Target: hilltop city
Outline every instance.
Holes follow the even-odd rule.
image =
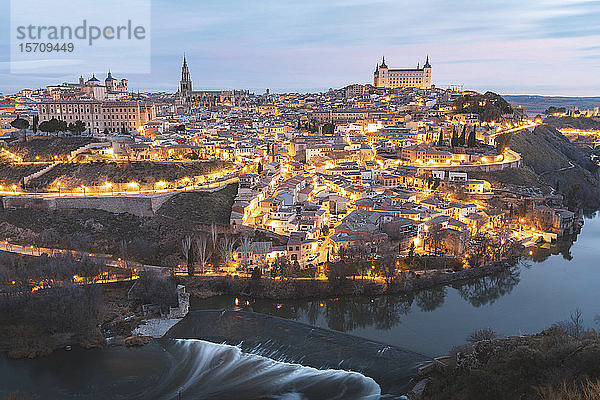
[[[420,254],[453,257],[460,260],[459,270],[502,259],[516,244],[528,247],[540,241],[550,243],[578,228],[578,218],[562,196],[530,187],[510,188],[489,180],[489,176],[522,167],[522,155],[510,148],[510,136],[532,131],[543,122],[491,92],[481,94],[456,88],[441,89],[432,85],[432,67],[428,55],[422,67],[397,69],[388,67],[384,58],[375,67],[372,84],[355,84],[322,93],[255,94],[244,90],[194,91],[187,58],[183,58],[179,88],[173,93],[130,93],[127,79],[116,79],[109,70],[103,81],[94,76],[34,90],[24,89],[1,100],[2,157],[12,166],[28,173],[6,172],[0,181],[4,207],[89,208],[151,216],[159,203],[178,192],[223,187],[234,182],[238,183],[227,223],[236,232],[255,230],[268,233],[277,239],[230,241],[228,255],[220,259],[212,272],[249,273],[256,267],[266,274],[284,259],[293,271],[311,270],[311,276],[325,276],[325,267],[347,248],[366,245],[370,262],[390,254],[394,255],[394,274],[407,269],[406,257]],[[108,162],[182,165],[186,175],[165,180],[153,177],[116,181],[79,178],[71,169]],[[78,147],[29,154],[26,143],[49,142],[53,139],[79,138]],[[194,175],[192,165],[215,163],[209,172]],[[146,208],[134,202],[139,198],[151,200]]]
[[[533,399],[536,393],[570,390],[562,377],[584,376],[598,364],[598,331],[583,326],[581,310],[539,335],[505,338],[491,328],[476,329],[461,346],[467,328],[493,322],[512,331],[541,328],[530,321],[536,300],[553,298],[551,309],[577,293],[569,286],[552,285],[552,279],[576,281],[578,268],[549,263],[524,274],[533,297],[504,302],[495,301],[511,293],[530,260],[543,262],[560,253],[565,264],[573,258],[571,247],[585,225],[598,226],[589,216],[600,207],[600,110],[589,101],[583,108],[553,100],[540,110],[539,99],[465,90],[462,85],[436,86],[435,59],[426,55],[412,68],[391,68],[401,57],[382,57],[364,74],[366,82],[314,93],[253,93],[248,90],[198,90],[192,79],[193,59],[184,55],[180,71],[173,70],[173,91],[131,91],[128,79],[109,70],[0,96],[0,350],[12,358],[36,358],[60,350],[60,365],[82,354],[71,347],[120,349],[85,353],[87,375],[71,391],[81,397],[122,396],[143,385],[136,397],[155,398],[209,397],[234,398],[252,382],[259,382],[253,398],[283,397],[298,390],[343,394],[344,398],[379,398],[379,393],[408,394],[411,399],[472,398]],[[40,392],[39,379],[70,392],[74,379],[38,378],[34,372],[27,392]],[[20,381],[0,381],[0,394],[22,400]],[[3,359],[0,368],[10,378],[30,366]],[[157,378],[147,365],[164,366],[167,355],[169,368],[160,384],[144,384]],[[128,347],[149,344],[155,337],[180,339],[155,342],[134,355]],[[237,377],[224,386],[210,381],[233,375]],[[599,381],[578,381],[576,388],[590,388]],[[478,310],[466,319],[465,301]],[[452,299],[441,313],[430,312],[443,306],[446,296]],[[513,313],[529,321],[513,325]],[[305,366],[312,367],[309,380],[302,378]],[[142,356],[143,372],[132,378]],[[271,374],[283,367],[281,380]],[[448,357],[429,357],[450,350]]]

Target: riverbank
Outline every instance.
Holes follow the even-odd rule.
[[[105,339],[101,332],[98,328],[88,330],[84,332],[65,333],[57,334],[47,334],[41,333],[31,326],[19,324],[0,326],[0,353],[6,353],[9,358],[18,359],[25,358],[29,359],[48,356],[58,349],[68,348],[70,346],[77,346],[85,349],[100,348],[104,347],[105,343]]]
[[[473,344],[459,347],[446,359],[446,365],[432,370],[418,377],[425,387],[422,395],[410,399],[433,400],[456,400],[503,399],[507,400],[538,399],[554,400],[563,399],[597,399],[600,394],[600,339],[596,330],[583,330],[571,333],[568,325],[575,326],[570,320],[561,327],[553,327],[537,334],[491,340],[483,340]]]
[[[14,295],[20,310],[44,307],[40,312],[46,320],[42,322],[19,314],[5,315],[0,328],[0,353],[6,353],[9,358],[34,358],[47,356],[58,350],[77,346],[84,349],[101,348],[107,346],[107,336],[129,338],[133,329],[139,325],[141,320],[136,305],[126,298],[131,282],[119,282],[88,287],[93,293],[88,297],[82,296],[76,301],[68,303],[71,292],[58,291],[54,295],[38,292],[25,296]],[[35,297],[41,294],[46,294],[45,303]],[[79,288],[73,288],[75,295]]]
[[[401,294],[448,285],[455,283],[484,277],[514,267],[517,261],[503,261],[489,264],[485,266],[458,271],[446,272],[431,271],[429,275],[424,277],[417,275],[411,279],[405,279],[393,278],[388,281],[384,281],[356,278],[348,278],[342,281],[333,282],[315,279],[282,279],[262,278],[258,280],[236,276],[215,277],[185,276],[179,276],[178,280],[184,285],[193,299],[204,299],[215,296],[225,295],[259,299],[282,300],[318,298],[329,298],[341,296],[376,296],[390,294]]]

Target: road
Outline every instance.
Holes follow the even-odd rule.
[[[59,254],[71,254],[74,258],[79,259],[87,257],[102,263],[109,267],[122,268],[126,266],[135,269],[158,268],[163,269],[166,267],[152,266],[130,261],[124,261],[120,259],[115,260],[112,255],[91,253],[79,251],[63,249],[47,248],[33,245],[27,246],[9,243],[8,241],[2,241],[0,244],[0,251],[10,252],[11,253],[28,256],[39,257],[43,255],[53,256]]]
[[[200,185],[192,185],[178,188],[158,189],[128,190],[130,191],[115,191],[107,190],[102,192],[96,191],[82,191],[74,192],[70,191],[34,192],[27,192],[16,190],[5,190],[10,188],[0,186],[0,195],[13,196],[55,197],[72,197],[99,196],[103,197],[122,196],[137,196],[141,195],[150,196],[158,194],[162,194],[183,192],[201,190],[212,189],[236,182],[238,181],[237,174],[232,173],[222,179],[204,184]]]

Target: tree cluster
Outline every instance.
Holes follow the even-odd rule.
[[[512,114],[513,110],[512,106],[498,94],[489,91],[484,94],[467,94],[459,97],[453,102],[453,106],[456,113],[470,113],[479,114],[481,121],[487,122],[498,121],[502,120],[502,115],[507,114]]]
[[[559,114],[563,114],[567,111],[565,107],[559,107],[551,106],[545,110],[544,113],[546,115]]]
[[[41,257],[31,259],[10,255],[3,255],[0,260],[0,286],[3,292],[0,296],[0,324],[23,324],[35,327],[41,331],[53,334],[80,332],[97,325],[103,304],[102,290],[96,285],[77,285],[73,283],[73,275],[92,277],[102,272],[105,266],[92,260],[76,261],[71,256]],[[33,287],[41,289],[33,291]]]
[[[69,131],[70,132],[78,135],[84,132],[86,129],[85,123],[79,120],[78,120],[73,123],[68,123],[65,121],[59,120],[55,118],[49,119],[51,120],[41,122],[39,125],[39,129],[43,132],[52,133]]]
[[[451,138],[451,143],[450,141],[452,147],[466,147],[473,148],[477,146],[476,135],[476,127],[477,126],[473,125],[473,129],[469,132],[467,132],[467,125],[464,126],[459,136],[458,132],[454,126]],[[441,138],[441,132],[440,135]]]
[[[173,276],[167,276],[161,272],[143,271],[131,289],[129,296],[143,304],[150,304],[158,306],[162,312],[168,312],[169,308],[177,306],[178,302],[177,293],[177,285]]]

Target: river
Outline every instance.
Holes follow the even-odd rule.
[[[577,308],[581,309],[587,326],[595,326],[594,317],[600,313],[598,290],[600,286],[600,216],[587,219],[579,236],[546,248],[534,249],[531,257],[513,270],[493,276],[407,295],[280,301],[270,301],[216,297],[192,303],[195,310],[220,309],[254,311],[348,334],[370,343],[374,342],[410,351],[428,358],[446,354],[453,346],[463,344],[470,333],[477,329],[489,327],[504,335],[538,332],[565,318]],[[325,388],[335,387],[349,398],[377,398],[380,388],[370,377],[343,372],[320,371],[292,364],[303,360],[292,355],[276,360],[247,354],[234,347],[199,341],[154,342],[142,348],[109,348],[101,351],[75,349],[70,352],[61,351],[39,360],[9,360],[0,355],[0,396],[18,388],[40,394],[42,398],[155,398],[176,399],[182,387],[186,398],[233,398],[243,388],[257,389],[256,398],[323,398]],[[206,388],[225,383],[235,384],[224,388],[225,392],[214,394],[206,392]],[[220,377],[209,381],[202,369],[214,371]],[[266,385],[275,375],[283,385]],[[254,340],[260,341],[269,339],[268,330]],[[264,369],[274,375],[256,375]],[[247,376],[240,376],[240,371],[254,371]],[[293,375],[296,380],[279,379]]]
[[[246,309],[301,321],[315,326],[337,330],[361,337],[405,348],[433,357],[446,354],[453,346],[463,344],[470,333],[477,329],[489,327],[504,335],[514,335],[537,332],[549,327],[556,322],[567,319],[576,308],[580,308],[588,326],[594,326],[594,317],[600,314],[600,299],[597,294],[600,287],[600,216],[586,219],[579,237],[564,241],[547,249],[541,248],[533,250],[533,254],[511,273],[504,273],[451,286],[427,290],[410,295],[392,295],[373,298],[347,298],[285,301],[279,302],[259,300],[238,299],[238,307],[233,298],[217,297],[193,303],[195,309]]]

